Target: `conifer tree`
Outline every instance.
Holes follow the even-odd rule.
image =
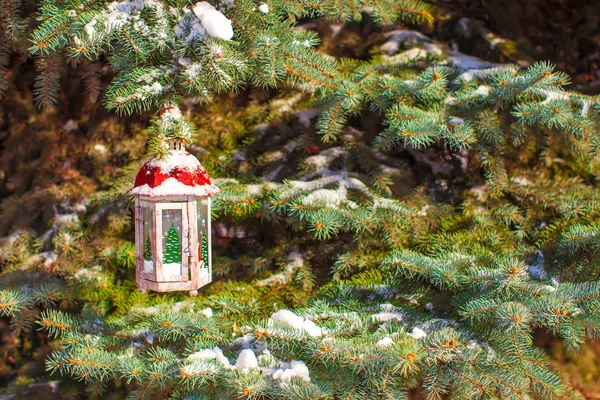
[[[209,253],[208,246],[208,242],[207,235],[203,233],[202,238],[201,245],[200,260],[204,262],[204,266],[208,268],[208,258],[209,256],[208,251]]]
[[[152,261],[152,253],[151,248],[150,237],[148,236],[145,241],[144,248],[144,260],[148,261]]]
[[[172,225],[167,232],[167,236],[164,251],[163,260],[165,264],[177,264],[181,263],[181,239],[173,225]]]
[[[40,74],[34,86],[36,103],[46,107],[57,100],[60,65],[84,65],[94,78],[92,64],[107,60],[114,75],[103,98],[107,107],[121,115],[155,112],[149,131],[148,153],[162,158],[169,150],[164,144],[173,137],[214,149],[211,155],[196,147],[222,191],[213,206],[221,224],[221,252],[215,266],[221,280],[196,299],[138,293],[128,267],[135,256],[132,243],[121,238],[132,231],[126,191],[141,161],[132,154],[118,177],[101,176],[105,189],[94,195],[94,212],[77,214],[75,205],[63,206],[70,214],[57,214],[47,236],[23,230],[6,239],[2,248],[0,315],[10,317],[15,335],[37,326],[60,341],[45,358],[47,371],[66,388],[74,377],[98,398],[112,390],[130,391],[131,398],[163,396],[204,399],[309,399],[408,398],[410,391],[420,386],[430,398],[550,398],[568,394],[568,387],[548,365],[548,357],[532,342],[536,330],[546,330],[573,352],[600,332],[598,250],[600,195],[597,189],[600,99],[564,89],[570,79],[544,61],[527,66],[496,64],[469,57],[415,30],[386,28],[398,22],[418,25],[432,23],[434,13],[429,3],[417,0],[382,1],[255,1],[247,0],[199,2],[148,0],[90,2],[75,0],[65,3],[42,2],[36,16],[38,23],[27,39]],[[317,49],[318,35],[297,25],[309,17],[323,17],[335,25],[366,18],[379,24],[381,41],[368,58],[335,58]],[[246,110],[237,114],[222,94],[257,88],[282,90],[259,105],[249,99]],[[18,40],[27,27],[11,1],[1,14],[6,40]],[[166,263],[182,256],[180,239],[172,226],[167,237]],[[18,199],[3,201],[3,215],[20,215]],[[203,104],[209,112],[196,119],[189,104]],[[358,117],[375,119],[374,129],[354,123]],[[35,210],[35,193],[27,206]],[[52,165],[65,165],[58,156]]]

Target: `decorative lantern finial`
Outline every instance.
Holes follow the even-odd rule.
[[[159,292],[174,291],[189,291],[191,295],[197,295],[196,290],[212,281],[211,248],[211,196],[219,192],[218,188],[212,184],[209,176],[196,157],[187,152],[181,140],[171,140],[169,144],[170,152],[164,159],[153,158],[146,162],[137,175],[134,187],[129,193],[135,196],[136,282],[140,288]]]

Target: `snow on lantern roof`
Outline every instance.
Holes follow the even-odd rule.
[[[145,163],[136,176],[134,188],[129,191],[130,194],[153,197],[176,196],[189,196],[208,197],[219,192],[219,189],[211,183],[210,177],[205,169],[200,163],[196,157],[184,150],[171,150],[169,155],[165,159],[153,158]]]

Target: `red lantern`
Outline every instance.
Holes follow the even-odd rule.
[[[136,283],[139,287],[159,292],[176,291],[190,291],[190,295],[197,295],[196,290],[212,281],[211,246],[211,196],[219,192],[218,188],[212,184],[209,176],[196,157],[187,152],[181,142],[173,141],[170,145],[170,154],[164,159],[152,158],[141,168],[137,175],[134,188],[129,192],[135,196]]]

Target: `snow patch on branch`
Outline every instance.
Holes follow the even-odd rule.
[[[256,283],[256,286],[265,286],[277,284],[287,284],[290,280],[292,276],[298,269],[304,265],[304,259],[296,247],[287,257],[285,269],[281,273],[275,274]]]
[[[258,361],[255,355],[253,350],[249,349],[245,349],[240,352],[236,361],[235,367],[239,369],[243,369],[258,368]]]
[[[393,320],[402,321],[403,319],[403,314],[399,312],[395,311],[389,312],[382,311],[382,312],[372,315],[372,316],[376,321],[383,322],[387,322]]]
[[[213,6],[207,2],[198,2],[192,9],[194,13],[208,33],[209,35],[226,40],[230,40],[234,35],[232,26],[232,22]]]
[[[190,355],[187,358],[188,361],[194,361],[206,359],[214,359],[220,364],[225,367],[231,367],[229,360],[224,356],[223,351],[218,347],[211,349],[204,349]]]
[[[293,360],[289,365],[289,368],[280,368],[276,370],[272,373],[271,378],[275,380],[288,381],[296,377],[301,379],[306,382],[310,382],[309,370],[305,363],[302,361]],[[283,366],[288,363],[283,363],[282,367]]]
[[[527,266],[530,275],[537,279],[542,280],[546,280],[548,277],[547,271],[545,270],[543,265],[544,263],[544,257],[542,252],[538,249],[536,256],[535,263]]]
[[[542,90],[542,93],[546,95],[546,99],[541,103],[543,104],[547,104],[553,100],[568,101],[570,97],[569,96],[568,94],[562,91],[554,89],[544,89],[546,90]]]
[[[129,193],[144,196],[188,196],[207,197],[219,192],[218,188],[214,185],[194,186],[188,186],[178,181],[177,179],[171,177],[163,181],[158,187],[151,187],[147,184],[132,189]]]
[[[188,9],[184,7],[183,11],[184,11],[183,15],[179,18],[178,22],[173,28],[174,33],[177,38],[181,39],[185,38],[188,43],[203,37],[207,34],[206,29],[202,25],[199,19]]]
[[[427,333],[421,329],[417,327],[414,327],[411,333],[411,335],[414,339],[418,340],[426,337],[427,335]]]
[[[305,159],[305,163],[309,165],[313,166],[317,168],[323,168],[328,166],[337,158],[346,153],[344,149],[340,147],[333,147],[322,151],[320,154],[308,157]]]
[[[374,320],[380,322],[396,321],[403,322],[405,315],[405,313],[396,309],[393,305],[388,303],[384,303],[379,305],[378,307],[381,311],[379,313],[371,315]]]
[[[386,42],[380,47],[381,50],[391,54],[397,53],[400,49],[400,45],[406,41],[412,39],[423,42],[429,42],[432,40],[430,38],[420,32],[412,30],[394,30],[387,34],[388,38]]]
[[[475,93],[484,96],[488,96],[491,89],[491,87],[486,85],[481,85],[476,89]]]
[[[319,327],[312,321],[296,315],[292,312],[288,310],[281,310],[272,314],[269,320],[269,323],[278,322],[288,325],[296,329],[301,330],[306,332],[309,336],[314,337],[322,336],[323,333],[321,328]]]
[[[384,348],[391,346],[394,342],[394,340],[388,336],[385,337],[377,341],[377,346]]]
[[[211,318],[213,316],[213,312],[211,308],[209,307],[199,311],[199,313],[203,315],[208,318]]]

